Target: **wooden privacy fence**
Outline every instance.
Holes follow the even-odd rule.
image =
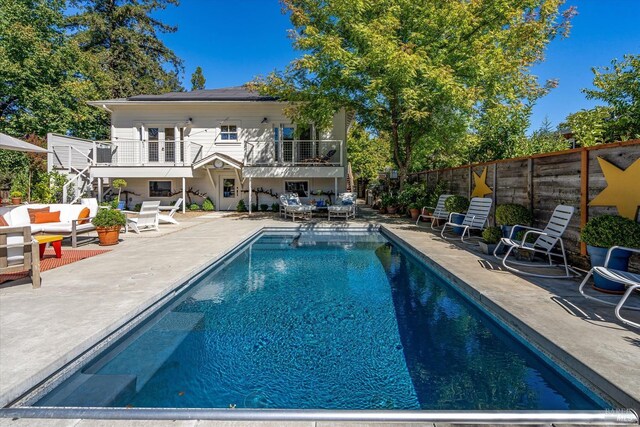
[[[628,141],[542,154],[526,157],[507,159],[443,169],[424,171],[411,175],[425,181],[430,190],[440,181],[446,181],[450,194],[457,194],[469,197],[474,189],[474,174],[481,176],[486,167],[486,184],[494,191],[485,197],[493,197],[492,220],[495,225],[494,213],[496,204],[516,203],[529,207],[534,216],[535,227],[544,227],[557,204],[573,205],[577,210],[565,234],[565,246],[572,255],[586,255],[586,249],[579,241],[579,231],[590,217],[605,214],[619,214],[616,206],[588,206],[591,200],[607,187],[607,182],[597,158],[602,158],[623,171],[640,159],[640,139]],[[640,193],[640,182],[630,179],[624,185],[634,186]]]

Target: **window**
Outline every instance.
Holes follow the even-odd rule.
[[[290,193],[296,193],[300,197],[308,197],[308,181],[285,181],[284,185],[285,189],[285,192]]]
[[[220,140],[223,141],[234,141],[234,142],[238,140],[238,135],[237,126],[235,125],[222,125],[221,127],[220,136]]]
[[[171,197],[172,189],[172,181],[149,181],[149,197]]]

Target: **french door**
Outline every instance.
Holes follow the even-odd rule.
[[[176,141],[176,127],[166,127],[152,126],[147,128],[147,158],[149,163],[175,163],[181,161],[183,156],[182,137],[183,133],[180,128],[180,140]]]

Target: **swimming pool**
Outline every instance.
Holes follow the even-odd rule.
[[[339,234],[331,233],[278,233],[261,235],[213,267],[157,313],[85,364],[45,395],[35,399],[34,406],[94,407],[335,409],[520,410],[594,410],[610,408],[603,400],[571,379],[518,340],[425,265],[378,233]]]

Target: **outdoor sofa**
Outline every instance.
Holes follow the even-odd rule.
[[[87,205],[73,204],[29,204],[16,207],[3,214],[2,217],[9,227],[20,227],[29,226],[31,230],[32,235],[41,233],[62,235],[62,236],[71,238],[72,247],[77,247],[77,236],[80,234],[90,232],[95,230],[95,226],[91,223],[91,219],[96,215],[97,207]],[[55,222],[47,222],[37,223],[31,220],[35,218],[34,210],[40,210],[39,213],[47,213],[47,207],[49,213],[55,213],[59,212],[59,220]],[[86,207],[90,213],[83,212],[83,218],[80,218],[80,214]],[[29,210],[32,210],[31,217]]]

